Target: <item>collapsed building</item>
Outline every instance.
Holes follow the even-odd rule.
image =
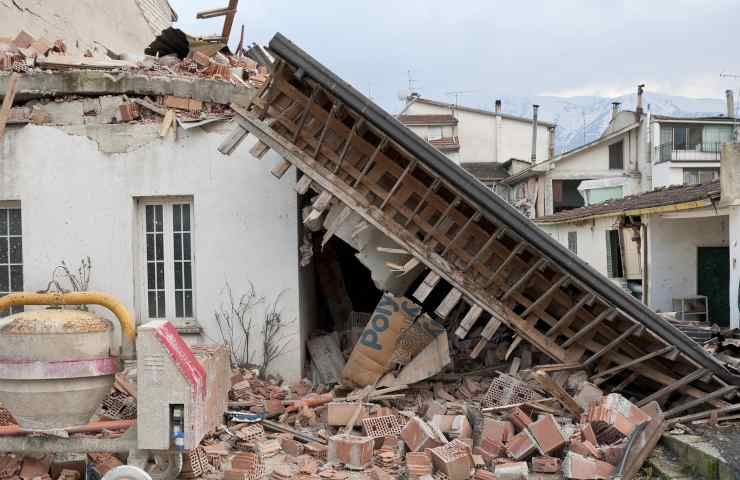
[[[449,478],[525,478],[530,471],[580,478],[634,477],[668,423],[733,412],[739,379],[689,338],[578,259],[496,195],[280,34],[264,49],[255,46],[249,56],[200,49],[169,30],[150,46],[163,55],[136,62],[86,56],[63,58],[65,45],[19,35],[3,51],[1,132],[0,181],[0,238],[9,246],[5,265],[0,257],[0,293],[43,288],[58,260],[90,256],[96,261],[94,288],[113,292],[134,309],[139,323],[166,317],[185,335],[209,337],[248,354],[233,363],[263,365],[262,374],[279,373],[287,383],[259,380],[246,368],[232,377],[232,406],[248,409],[187,455],[186,467],[201,474],[228,458],[224,479],[258,478],[279,450],[365,470],[376,479],[405,470],[410,477],[443,473]],[[227,283],[237,309],[264,294],[272,299],[256,306],[256,331],[225,333],[215,314]],[[272,467],[272,478],[317,478],[318,462],[304,458],[292,466]],[[269,344],[268,320],[279,314],[290,320],[279,333],[286,344]],[[325,478],[346,478],[338,468],[322,468]],[[251,281],[259,292],[240,303]],[[171,51],[170,41],[183,46],[184,54]],[[267,351],[287,354],[265,361]],[[245,348],[243,333],[256,335]],[[279,416],[283,423],[253,416]],[[314,385],[297,381],[305,374]],[[267,168],[279,181],[268,181]],[[281,432],[269,438],[264,429]]]

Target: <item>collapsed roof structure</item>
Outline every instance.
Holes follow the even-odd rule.
[[[591,370],[591,381],[607,385],[625,382],[639,384],[645,395],[640,405],[681,392],[682,400],[671,404],[665,415],[671,418],[705,403],[722,407],[734,396],[740,379],[704,352],[700,346],[549,237],[535,225],[372,102],[279,33],[270,42],[270,51],[277,57],[270,80],[247,106],[231,104],[237,115],[238,127],[219,149],[229,154],[250,132],[284,159],[273,171],[280,178],[292,165],[301,172],[299,191],[310,187],[320,194],[321,205],[313,205],[319,216],[331,202],[354,211],[429,268],[413,297],[423,303],[432,290],[445,282],[453,286],[436,311],[447,312],[462,301],[468,310],[455,333],[462,338],[480,318],[488,318],[481,340],[471,355],[476,356],[501,325],[511,328],[516,335],[559,363]]]

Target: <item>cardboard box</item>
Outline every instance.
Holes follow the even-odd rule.
[[[397,297],[385,292],[368,322],[352,352],[342,372],[343,383],[357,387],[362,387],[376,383],[387,370],[396,347],[397,342],[402,332],[408,328],[421,311],[421,307],[412,301],[404,297]]]

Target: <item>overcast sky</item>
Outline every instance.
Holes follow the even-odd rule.
[[[648,90],[665,94],[721,98],[726,88],[739,89],[740,79],[719,78],[722,71],[740,75],[740,41],[737,34],[740,23],[740,0],[513,0],[509,1],[477,0],[440,1],[427,0],[242,0],[232,33],[231,48],[237,44],[242,23],[246,29],[246,41],[266,44],[275,32],[280,31],[329,68],[389,110],[396,112],[400,108],[399,94],[408,91],[410,70],[414,87],[427,97],[454,102],[453,91],[470,91],[477,97],[548,95],[565,96],[595,95],[612,96],[633,92],[637,83],[645,83]],[[176,26],[191,34],[202,35],[220,32],[223,19],[195,20],[196,11],[225,6],[228,0],[169,0],[181,19]]]

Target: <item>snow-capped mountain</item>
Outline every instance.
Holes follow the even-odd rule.
[[[532,104],[540,104],[539,119],[557,124],[556,135],[556,148],[558,152],[567,151],[598,138],[608,124],[611,114],[612,102],[621,102],[621,110],[635,110],[636,93],[613,98],[590,96],[568,98],[549,96],[517,97],[502,97],[502,110],[506,113],[530,118],[532,114]],[[644,108],[649,109],[653,114],[680,116],[712,116],[725,113],[725,98],[704,99],[665,95],[646,92],[644,99]],[[475,105],[470,102],[470,106],[492,110],[493,102],[489,100]],[[468,104],[467,100],[459,103]]]

